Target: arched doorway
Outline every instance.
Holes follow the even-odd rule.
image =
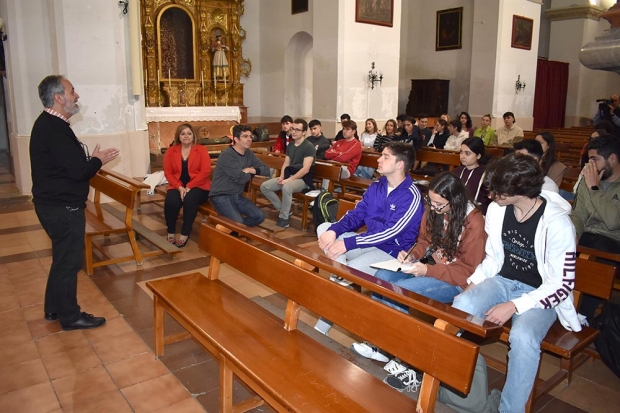
[[[306,32],[298,32],[292,37],[287,46],[285,54],[284,69],[284,112],[294,117],[303,117],[307,118],[312,117],[313,63],[313,38]]]

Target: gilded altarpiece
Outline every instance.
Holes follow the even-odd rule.
[[[209,106],[236,106],[243,107],[243,86],[240,77],[247,77],[251,70],[251,62],[242,56],[242,43],[247,34],[240,25],[240,18],[244,12],[243,0],[141,0],[142,41],[142,49],[145,72],[145,89],[147,93],[147,107]]]

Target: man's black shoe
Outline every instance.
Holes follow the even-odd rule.
[[[85,329],[90,329],[98,327],[104,325],[106,321],[104,317],[95,317],[91,314],[89,314],[82,312],[79,318],[74,322],[68,325],[63,325],[62,329],[66,331],[72,330]]]
[[[59,319],[57,318],[59,318],[57,313],[45,313],[44,318],[49,321],[54,321]]]

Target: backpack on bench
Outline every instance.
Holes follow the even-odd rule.
[[[321,191],[314,201],[313,210],[313,222],[315,230],[315,234],[319,225],[325,222],[329,222],[332,223],[337,221],[338,203],[340,202],[329,192],[325,191]]]

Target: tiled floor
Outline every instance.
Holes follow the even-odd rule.
[[[209,262],[193,240],[174,261],[164,257],[149,258],[141,268],[130,262],[95,269],[93,276],[79,275],[79,301],[85,311],[104,316],[109,320],[104,327],[88,331],[61,332],[57,322],[48,322],[42,319],[42,304],[46,278],[51,262],[50,244],[35,215],[31,203],[0,204],[0,323],[3,333],[0,337],[0,412],[204,412],[216,412],[218,403],[218,369],[216,361],[192,341],[179,342],[166,347],[165,355],[157,360],[152,352],[153,344],[152,300],[143,287],[146,280],[195,271],[205,272]],[[599,361],[582,365],[570,387],[559,386],[535,407],[541,413],[603,412],[615,411],[620,402],[620,380]],[[229,269],[221,279],[249,297],[260,297],[275,307],[282,308],[284,303],[277,295]],[[164,236],[163,213],[159,206],[145,204],[139,218],[143,223]],[[311,244],[315,239],[300,231],[300,221],[293,218],[292,227],[279,235],[299,245]],[[335,327],[329,336],[346,347],[354,338]],[[127,247],[121,238],[113,238],[108,242],[110,254],[122,253]],[[503,386],[503,374],[489,368],[490,388]],[[6,169],[0,167],[0,193],[13,184]],[[558,361],[545,355],[542,374],[552,374]],[[493,343],[483,348],[483,353],[505,355],[505,348]],[[235,398],[243,399],[249,392],[237,382]],[[173,320],[166,318],[168,331],[181,330]],[[305,313],[301,319],[311,325],[315,318]],[[271,411],[266,406],[254,411]],[[269,218],[276,217],[268,210]],[[193,239],[198,229],[197,221]]]

